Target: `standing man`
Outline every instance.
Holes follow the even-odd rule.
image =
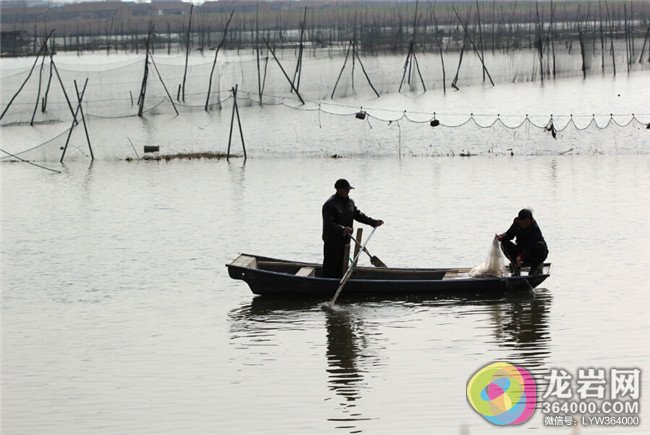
[[[346,247],[350,242],[350,237],[353,232],[353,220],[375,227],[383,225],[383,221],[370,218],[356,208],[354,201],[348,196],[352,187],[346,179],[338,179],[335,184],[336,193],[329,198],[322,207],[323,227],[322,237],[324,244],[323,277],[340,278],[344,275],[344,264],[348,263],[345,257]]]
[[[543,263],[548,255],[548,249],[541,231],[533,217],[531,209],[521,209],[512,224],[506,232],[495,236],[501,243],[501,248],[505,255],[511,261],[511,273],[514,275],[519,275],[522,264],[526,263],[530,264],[530,270],[529,275],[537,275],[543,273]],[[516,238],[516,243],[512,243],[512,238]]]

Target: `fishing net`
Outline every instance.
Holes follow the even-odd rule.
[[[551,81],[542,88],[529,69],[536,64],[534,50],[486,53],[496,85],[483,82],[480,61],[471,56],[463,61],[457,91],[449,87],[459,59],[459,53],[446,52],[447,74],[444,87],[439,55],[432,53],[418,53],[418,61],[426,86],[426,93],[417,73],[404,77],[404,54],[361,55],[355,63],[345,59],[346,47],[307,50],[300,64],[299,96],[293,91],[284,73],[294,80],[299,60],[295,49],[277,49],[278,62],[265,50],[261,55],[259,67],[254,51],[222,51],[213,69],[214,52],[192,53],[185,73],[185,56],[156,53],[150,61],[142,116],[137,116],[145,62],[145,55],[56,55],[56,71],[49,59],[20,58],[0,60],[0,99],[5,116],[0,120],[2,149],[30,161],[58,161],[66,148],[65,159],[88,159],[91,140],[95,159],[139,159],[147,146],[158,146],[161,154],[227,152],[233,120],[233,87],[238,86],[236,99],[247,150],[252,156],[437,156],[550,155],[648,152],[647,138],[650,115],[634,109],[637,101],[644,101],[643,74],[622,79],[617,92],[635,96],[631,105],[629,99],[619,98],[602,101],[602,86],[609,84],[609,78],[592,75],[587,79]],[[73,112],[78,104],[74,82],[81,94],[88,78],[82,104],[89,135],[80,124],[70,133]],[[567,58],[558,69],[558,77],[575,76],[575,57],[558,53],[558,59]],[[237,121],[232,132],[233,153],[243,153]],[[573,113],[572,95],[580,95],[580,113]],[[646,62],[635,66],[642,72],[650,68]],[[535,113],[529,113],[529,101],[535,101]],[[15,159],[8,155],[0,155],[0,161]],[[184,95],[179,89],[187,78]]]
[[[479,265],[470,270],[469,275],[472,277],[484,277],[503,276],[505,273],[505,268],[498,240],[494,237],[493,239],[491,247],[485,263]]]

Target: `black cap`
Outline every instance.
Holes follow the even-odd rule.
[[[518,215],[518,219],[524,220],[529,219],[533,219],[532,211],[529,209],[523,209],[519,211]]]
[[[354,189],[346,179],[338,179],[335,183],[334,187],[337,189],[341,188],[348,189]]]

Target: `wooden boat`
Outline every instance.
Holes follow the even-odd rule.
[[[550,263],[545,263],[543,275],[532,275],[471,278],[468,273],[472,268],[393,268],[357,267],[343,290],[343,295],[352,296],[439,295],[453,296],[462,294],[489,295],[511,292],[527,292],[538,286],[549,276]],[[248,254],[242,254],[226,265],[231,278],[241,280],[247,283],[254,294],[264,295],[298,297],[332,297],[340,283],[338,279],[322,277],[322,268],[320,264],[285,260]]]

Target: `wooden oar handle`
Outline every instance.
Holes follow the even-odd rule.
[[[378,227],[374,227],[366,240],[363,244],[359,253],[355,256],[351,265],[346,272],[340,281],[339,286],[334,296],[331,301],[331,305],[334,305],[337,299],[343,288],[351,276],[357,264],[359,257],[361,253],[361,250],[365,250],[365,246],[369,241],[374,233]]]

